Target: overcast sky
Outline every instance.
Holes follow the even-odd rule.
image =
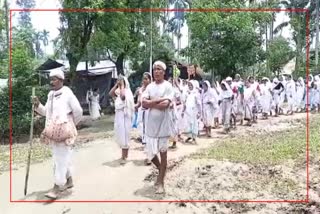
[[[32,22],[34,27],[39,31],[45,30],[49,31],[49,42],[57,37],[59,33],[58,28],[60,26],[59,17],[59,13],[55,11],[50,11],[46,12],[31,12]],[[59,0],[36,0],[36,8],[47,9],[52,9],[59,8],[60,6]],[[181,47],[183,48],[188,45],[188,29],[186,25],[181,30],[183,35],[181,41]],[[276,26],[282,22],[289,20],[288,16],[283,12],[277,14],[276,21],[274,26]],[[288,27],[283,30],[282,35],[286,38],[291,38],[290,28]],[[46,49],[47,54],[53,54],[53,46],[51,42],[50,42],[48,47]],[[15,0],[11,4],[10,8],[18,8],[15,4]],[[18,17],[18,12],[14,12],[13,16]],[[15,19],[12,24],[14,25],[17,23]]]

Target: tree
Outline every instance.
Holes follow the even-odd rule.
[[[48,45],[49,43],[49,32],[47,30],[43,30],[41,33],[41,39],[44,46],[45,49]],[[46,52],[46,48],[45,51],[43,52]]]
[[[173,18],[171,18],[168,22],[168,28],[166,29],[169,33],[170,32],[177,37],[178,45],[178,53],[180,53],[181,45],[181,39],[182,35],[181,33],[181,29],[184,25],[185,21],[185,13],[182,11],[175,11],[174,14]],[[190,2],[185,0],[169,0],[170,4],[173,4],[175,9],[185,9],[190,7]]]
[[[296,62],[295,67],[295,71],[299,71],[303,63],[303,54],[307,45],[306,40],[306,14],[301,12],[291,11],[286,13],[289,15],[290,20],[282,23],[274,29],[275,33],[279,32],[283,28],[287,26],[291,25],[293,32],[293,40],[295,43],[296,48],[295,52]],[[316,5],[315,7],[314,1],[308,0],[284,0],[279,3],[279,5],[289,9],[296,8],[303,8],[308,9],[311,14],[310,21],[310,41],[309,39],[310,45],[313,40],[315,29],[315,25],[318,23],[315,23],[315,12]]]
[[[152,34],[153,42],[154,44],[161,36],[157,30],[151,30],[150,21],[150,13],[144,12],[126,13],[118,12],[116,13],[101,13],[96,21],[93,36],[92,34],[92,39],[89,44],[90,48],[89,53],[96,53],[97,58],[105,58],[109,59],[115,63],[117,70],[119,74],[124,74],[124,67],[123,67],[125,59],[135,60],[141,63],[144,59],[149,58],[150,48],[150,39]],[[146,1],[122,1],[109,2],[106,6],[114,8],[146,8],[150,7],[150,2]],[[160,13],[153,13],[152,18],[153,26],[156,26],[157,22],[160,18]],[[162,2],[158,1],[151,6],[156,7],[161,6]]]
[[[263,41],[261,41],[260,37],[256,30],[260,23],[271,18],[270,14],[266,13],[258,13],[236,12],[232,13],[218,12],[213,13],[192,13],[187,15],[187,22],[192,34],[191,47],[185,52],[203,67],[208,70],[214,68],[223,77],[237,73],[244,70],[258,62],[264,60],[265,54],[261,47]],[[244,4],[238,1],[232,0],[226,2],[206,0],[207,1],[196,1],[192,4],[197,8],[239,8],[244,7]]]
[[[34,35],[33,42],[35,45],[35,49],[36,57],[39,58],[43,56],[43,52],[41,48],[41,44],[42,36],[41,32],[35,32]]]
[[[61,24],[60,33],[62,36],[63,45],[66,50],[66,56],[68,59],[70,67],[71,81],[72,82],[77,66],[80,61],[86,54],[87,45],[90,41],[96,19],[98,18],[98,13],[92,12],[60,12],[60,18]],[[101,0],[93,2],[94,1],[81,0],[77,1],[67,0],[62,0],[62,7],[66,9],[81,8],[98,8],[102,5],[103,1]]]
[[[291,60],[294,55],[294,52],[292,48],[291,48],[288,40],[282,37],[276,37],[275,39],[270,42],[269,48],[267,54],[268,61],[269,65],[269,67],[274,74],[279,75],[279,73],[283,67],[285,65]]]
[[[317,71],[319,71],[318,62],[319,62],[318,58],[319,54],[319,25],[320,19],[319,21],[320,17],[319,12],[320,7],[319,9],[320,0],[316,0],[316,23],[315,21],[316,25],[316,35],[315,52],[315,66]]]
[[[25,27],[32,27],[31,16],[30,12],[25,11],[21,11],[20,13],[19,11],[19,25]],[[36,5],[35,0],[17,0],[16,3],[20,8],[27,9],[34,8]]]

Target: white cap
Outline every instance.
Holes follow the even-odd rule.
[[[227,81],[232,81],[232,78],[231,77],[227,77],[226,80]]]
[[[55,69],[51,71],[49,75],[51,77],[56,77],[60,79],[64,80],[64,72],[60,69]]]
[[[161,66],[159,67],[163,68],[163,70],[166,70],[166,64],[164,62],[160,61],[156,61],[155,63],[154,61],[153,68],[157,67],[155,66]]]

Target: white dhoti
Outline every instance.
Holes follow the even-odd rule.
[[[120,148],[124,149],[128,149],[129,147],[131,126],[132,124],[132,118],[127,115],[125,115],[124,110],[116,110],[114,122],[114,127],[116,140],[120,147]]]
[[[166,152],[168,149],[169,137],[155,138],[147,136],[145,138],[147,143],[146,146],[145,151],[147,155],[148,160],[150,160],[150,161],[160,152]]]
[[[59,186],[62,186],[66,184],[67,178],[71,177],[72,175],[72,158],[73,148],[63,143],[53,143],[52,146],[52,152],[54,164],[54,176],[55,184]]]

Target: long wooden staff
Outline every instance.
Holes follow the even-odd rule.
[[[31,121],[30,132],[29,145],[29,149],[27,165],[26,172],[25,181],[24,194],[26,197],[27,191],[28,183],[30,168],[31,161],[32,143],[33,139],[34,117],[34,104],[32,104]],[[33,86],[32,91],[32,99],[35,95],[35,89]]]

